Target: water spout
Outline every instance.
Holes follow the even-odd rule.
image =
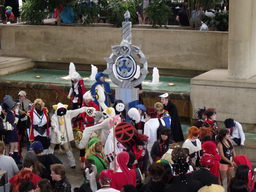
[[[152,84],[159,84],[159,77],[160,79],[159,73],[159,69],[158,71],[157,67],[154,67],[153,69],[152,80]]]
[[[91,72],[90,79],[91,81],[95,81],[95,77],[98,72],[98,68],[95,66],[91,64]]]

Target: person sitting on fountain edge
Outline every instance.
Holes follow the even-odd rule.
[[[173,103],[168,99],[169,95],[168,93],[165,93],[159,96],[161,98],[161,102],[164,106],[164,109],[168,111],[172,119],[171,128],[173,135],[173,140],[176,142],[184,141],[184,138],[179,117],[177,109],[174,103]]]

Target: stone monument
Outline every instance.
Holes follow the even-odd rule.
[[[120,99],[126,104],[127,108],[132,107],[138,103],[138,97],[139,99],[138,91],[135,87],[141,84],[146,77],[148,70],[148,66],[146,57],[138,46],[132,45],[132,34],[131,32],[132,24],[129,20],[130,18],[130,14],[127,10],[124,15],[125,20],[122,24],[122,42],[118,45],[112,46],[112,53],[109,57],[104,59],[107,61],[107,69],[103,72],[110,77],[111,81],[119,87],[115,91],[115,98]]]

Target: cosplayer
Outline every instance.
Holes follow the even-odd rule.
[[[16,19],[15,15],[14,14],[11,6],[8,6],[4,9],[6,9],[5,12],[6,22],[15,23]]]
[[[134,186],[135,188],[136,184],[136,173],[135,169],[129,169],[127,165],[129,161],[129,154],[126,152],[122,152],[117,155],[117,162],[119,169],[115,172],[114,172],[112,176],[112,180],[110,186],[115,189],[117,190],[121,190],[124,186],[129,184]]]
[[[19,153],[21,153],[23,145],[23,143],[25,143],[27,144],[27,148],[29,148],[28,136],[27,132],[29,128],[29,119],[27,115],[27,112],[31,109],[32,103],[29,99],[26,98],[26,92],[22,90],[18,93],[19,98],[18,103],[19,101],[19,120],[17,126],[18,130],[19,144]]]
[[[212,132],[212,139],[215,140],[215,138],[217,135],[220,128],[219,127],[216,120],[216,110],[213,108],[209,108],[204,112],[205,118],[206,116],[204,124],[206,128],[207,127],[210,128]]]
[[[218,179],[220,183],[220,172],[219,170],[221,157],[217,152],[217,147],[215,143],[211,141],[208,141],[202,144],[203,154],[200,160],[200,165],[209,169],[210,173],[218,178]]]
[[[18,116],[17,106],[16,104],[10,95],[5,95],[3,99],[2,109],[3,109],[2,113],[4,114],[3,125],[3,127],[5,131],[5,143],[10,145],[9,150],[9,155],[12,156],[16,163],[18,164],[22,163],[20,161],[20,157],[18,153],[18,135],[17,126],[16,126],[18,122],[17,114]]]
[[[85,111],[88,115],[92,116],[94,113],[95,109],[93,108],[82,107],[82,108],[74,110],[67,110],[68,105],[64,105],[61,103],[56,104],[58,105],[53,105],[53,110],[54,108],[55,112],[51,119],[52,132],[51,135],[51,145],[48,152],[52,153],[54,152],[54,148],[56,144],[59,144],[63,146],[65,150],[67,157],[69,161],[69,164],[71,168],[75,168],[76,164],[75,165],[75,160],[70,146],[70,142],[74,140],[73,132],[71,123],[71,119],[76,116]]]
[[[37,99],[34,101],[34,105],[32,108],[28,113],[30,118],[30,128],[29,139],[31,142],[35,141],[39,141],[42,143],[44,150],[47,150],[50,144],[50,120],[48,114],[48,110],[45,106],[45,104],[42,99]]]
[[[85,157],[86,159],[90,159],[94,160],[95,165],[97,169],[97,174],[98,174],[102,173],[100,172],[108,168],[108,166],[109,162],[108,162],[106,157],[103,151],[103,147],[102,143],[99,138],[94,137],[92,138],[91,138],[87,145],[87,148]]]
[[[110,131],[111,126],[112,127],[111,123],[115,117],[115,112],[114,108],[109,107],[111,108],[106,108],[103,113],[103,119],[100,123],[90,127],[86,128],[83,132],[82,137],[78,144],[77,143],[78,148],[82,149],[86,147],[87,144],[92,133],[97,132],[99,133],[101,140],[104,146]]]
[[[164,128],[160,130],[160,136],[158,140],[156,141],[155,142],[152,147],[151,152],[150,152],[152,160],[155,162],[161,159],[163,155],[167,152],[169,148],[172,143],[171,138],[170,140],[171,134],[170,129],[166,128]]]
[[[181,125],[178,113],[176,106],[168,99],[169,95],[170,94],[166,93],[159,96],[161,98],[161,102],[164,106],[164,109],[167,110],[172,119],[171,128],[171,129],[173,133],[173,140],[176,142],[184,141],[184,138],[183,133],[181,127]]]
[[[116,115],[120,115],[120,117],[122,120],[123,122],[126,118],[126,114],[125,105],[122,100],[116,100],[114,103],[113,107],[115,110]]]
[[[69,76],[71,79],[71,81],[72,85],[69,92],[68,99],[72,99],[72,105],[73,103],[72,109],[77,109],[82,107],[83,97],[86,91],[83,80],[78,72],[76,71],[74,63],[71,62],[69,68]]]
[[[81,139],[83,130],[88,127],[90,127],[94,125],[95,123],[95,119],[94,117],[89,115],[85,112],[83,113],[81,113],[78,117],[78,119],[81,119],[81,121],[79,121],[79,129],[76,130],[75,135],[75,139],[76,141]],[[97,105],[93,102],[93,98],[90,91],[87,91],[83,96],[83,107],[91,107],[95,108],[96,111],[99,111],[99,106]],[[84,149],[80,149],[80,157],[81,167],[85,166],[84,165],[84,163],[85,149],[83,148]]]
[[[233,119],[231,118],[229,118],[224,121],[224,123],[226,128],[230,130],[230,134],[232,142],[233,145],[244,146],[245,140],[245,135],[241,124]]]
[[[105,110],[107,106],[108,107],[110,106],[110,102],[114,103],[114,99],[112,96],[112,92],[110,86],[111,85],[107,82],[105,82],[105,74],[102,72],[98,72],[100,73],[97,73],[95,78],[96,80],[96,82],[92,85],[91,89],[91,93],[94,99],[94,102],[101,107],[102,110]]]
[[[170,116],[168,111],[164,109],[164,105],[162,103],[158,102],[157,101],[154,105],[154,107],[157,111],[157,114],[158,118],[162,118],[163,119],[165,123],[165,127],[167,128],[171,128],[171,116]]]
[[[201,144],[201,143],[199,139],[198,140],[200,130],[197,127],[193,126],[188,130],[188,137],[183,144],[182,148],[187,148],[189,151],[189,155],[194,166],[198,167],[199,166],[199,162],[201,154],[201,149],[202,151]]]

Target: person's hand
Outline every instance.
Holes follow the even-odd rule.
[[[236,167],[236,166],[235,162],[230,162],[230,164],[232,167]]]

